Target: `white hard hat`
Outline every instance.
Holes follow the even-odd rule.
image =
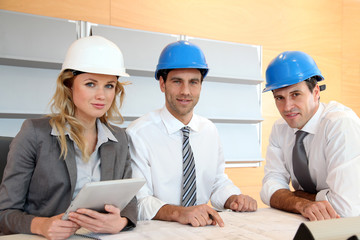
[[[70,47],[67,52],[61,71],[68,69],[76,70],[89,73],[93,73],[110,75],[123,76],[129,76],[126,72],[124,66],[124,62],[122,53],[118,46],[112,42],[100,36],[88,36],[90,37],[81,38],[72,43]]]

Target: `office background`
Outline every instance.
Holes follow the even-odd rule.
[[[105,0],[101,1],[93,0],[0,0],[0,9],[66,19],[89,21],[95,23],[156,32],[187,35],[196,37],[247,44],[262,45],[263,67],[262,71],[263,77],[267,64],[279,53],[286,50],[299,50],[304,51],[313,56],[324,76],[327,90],[321,93],[321,101],[326,102],[336,100],[352,108],[360,116],[360,97],[358,91],[360,87],[360,43],[360,0],[354,0],[275,0],[271,1],[263,0],[153,0]],[[252,195],[259,201],[259,205],[263,206],[259,197],[264,163],[262,167],[252,168],[230,168],[225,170],[229,176],[242,190],[246,194]],[[262,116],[264,120],[262,124],[262,156],[265,157],[269,136],[273,122],[280,117],[275,106],[271,93],[262,94]]]

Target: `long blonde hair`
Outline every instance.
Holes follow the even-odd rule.
[[[86,147],[85,140],[82,134],[84,127],[75,116],[76,105],[74,105],[71,88],[75,77],[71,70],[65,70],[60,73],[57,79],[56,91],[50,102],[51,106],[50,123],[53,128],[57,131],[59,135],[58,137],[61,148],[61,152],[60,156],[66,158],[68,151],[66,140],[65,132],[68,131],[70,135],[81,151],[84,161],[88,160],[90,156],[86,153],[85,148]],[[103,123],[110,127],[109,121],[121,124],[124,120],[119,111],[119,109],[122,105],[125,94],[124,87],[127,83],[120,83],[118,80],[115,87],[115,97],[108,111],[98,119]],[[119,107],[116,100],[119,95]]]

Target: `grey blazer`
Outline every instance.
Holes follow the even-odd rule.
[[[65,212],[71,201],[75,186],[77,177],[77,173],[75,157],[75,152],[73,143],[68,137],[67,141],[68,153],[66,159],[59,159],[60,153],[60,146],[56,136],[51,135],[51,127],[49,123],[49,118],[42,118],[40,119],[26,120],[23,124],[21,129],[10,145],[10,149],[2,183],[0,186],[0,233],[4,234],[21,233],[31,233],[30,228],[32,219],[37,216],[44,217],[50,217]],[[131,178],[130,154],[128,148],[127,136],[124,129],[112,126],[113,130],[110,129],[118,141],[118,142],[109,141],[101,145],[99,150],[101,159],[101,180],[110,180],[127,178]],[[137,213],[136,199],[134,198],[121,212],[121,216],[128,218],[130,226],[135,226]]]

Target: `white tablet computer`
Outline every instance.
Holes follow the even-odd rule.
[[[105,212],[104,207],[107,203],[115,206],[121,210],[127,205],[145,183],[145,179],[139,178],[134,178],[132,179],[124,179],[104,181],[87,183],[83,187],[79,192],[66,211],[62,218],[64,220],[68,220],[68,213],[75,211],[80,208],[85,208],[95,210],[101,212]]]

